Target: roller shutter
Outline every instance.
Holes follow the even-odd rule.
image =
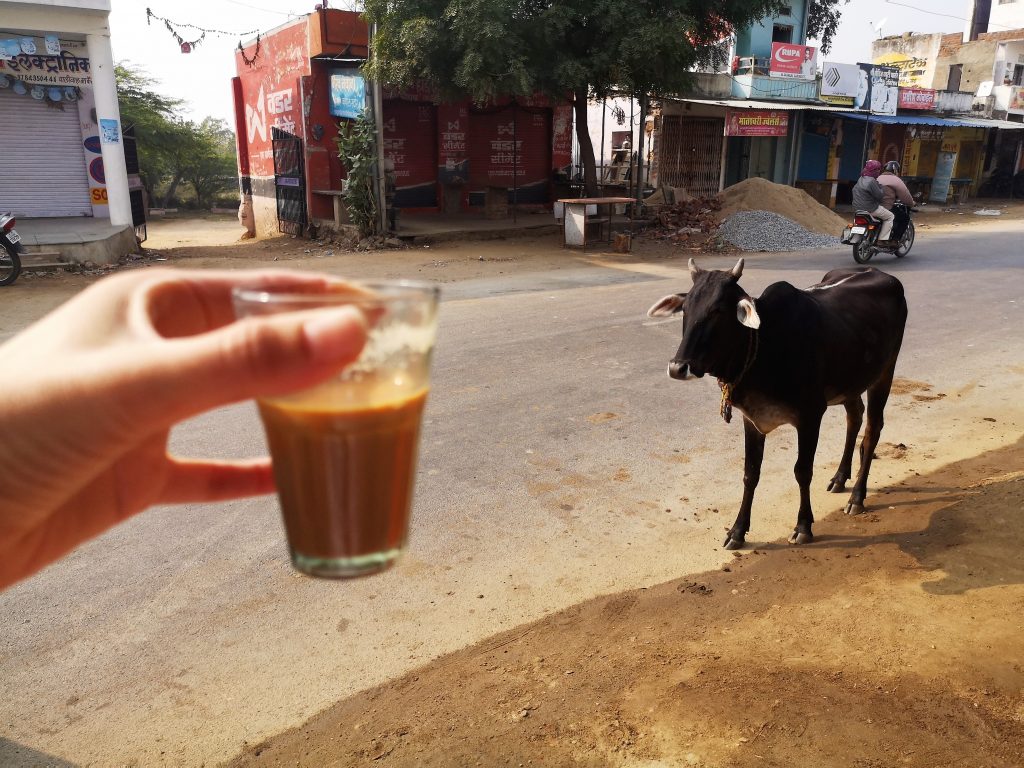
[[[1,89],[0,94],[0,132],[3,160],[0,164],[0,210],[10,210],[19,217],[53,217],[92,216],[84,150],[77,104],[69,102],[47,107],[47,101],[17,94],[9,89]]]
[[[489,187],[513,188],[513,162],[516,162],[517,201],[521,203],[547,203],[551,171],[551,110],[547,108],[507,107],[496,109],[472,110],[470,116],[470,134],[468,139],[471,200],[482,203],[482,193]]]
[[[390,99],[383,102],[384,123],[383,128],[384,153],[386,158],[393,160],[396,186],[394,205],[399,208],[428,208],[437,206],[437,155],[436,106],[430,103],[408,101],[400,99]]]

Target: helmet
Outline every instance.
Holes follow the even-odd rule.
[[[884,167],[884,171],[898,175],[901,169],[900,163],[894,160],[887,162]]]

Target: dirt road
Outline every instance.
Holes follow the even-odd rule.
[[[612,435],[637,450],[605,484],[624,499],[661,498],[656,479],[689,495],[669,514],[653,503],[613,505],[624,518],[612,527],[585,491],[604,467],[574,453],[561,464],[542,463],[538,455],[500,465],[504,486],[493,490],[565,525],[559,541],[543,542],[537,528],[505,532],[589,570],[585,578],[545,583],[546,560],[526,559],[515,581],[465,556],[483,546],[445,541],[445,573],[424,566],[428,541],[377,590],[368,580],[330,591],[293,579],[266,559],[280,548],[279,534],[250,527],[264,546],[225,565],[222,580],[201,577],[214,559],[204,550],[187,556],[160,544],[160,512],[139,519],[135,537],[98,542],[8,598],[10,607],[33,608],[32,624],[0,631],[0,660],[9,686],[0,764],[183,765],[207,764],[235,755],[243,734],[252,734],[238,765],[548,765],[1007,766],[1023,764],[1022,569],[1019,556],[1024,411],[1013,394],[1024,376],[1018,342],[999,335],[1013,324],[1015,303],[981,302],[977,337],[950,350],[950,315],[965,284],[1009,281],[1012,264],[971,268],[949,258],[931,267],[923,260],[899,265],[914,292],[915,351],[903,368],[934,384],[903,378],[896,385],[883,438],[907,440],[880,446],[868,516],[824,516],[844,499],[820,505],[815,545],[797,550],[771,538],[792,524],[791,439],[773,436],[770,466],[781,494],[766,477],[759,492],[759,549],[733,556],[711,550],[733,511],[709,506],[736,496],[738,466],[732,437],[728,465],[707,463],[723,446],[698,445],[677,457],[645,445],[637,429],[652,407],[651,393],[612,392],[622,408],[568,412],[591,430],[563,428],[553,439],[592,437],[595,450]],[[492,303],[512,314],[515,285],[525,293],[516,332],[538,340],[549,313],[582,314],[566,295],[545,315],[538,277],[586,269],[685,277],[687,252],[643,241],[632,256],[568,253],[542,238],[355,254],[290,239],[212,247],[182,243],[137,263],[230,268],[284,264],[364,277],[419,272],[460,292],[469,284],[502,285],[506,296]],[[30,279],[3,294],[0,335],[13,331],[96,277],[60,275]],[[137,569],[147,584],[117,587],[67,606],[62,596],[96,573],[135,573],[126,562],[151,542],[158,573]],[[681,563],[651,564],[655,579],[606,558],[631,542],[635,551],[656,552],[668,540]],[[448,407],[497,413],[530,424],[531,415],[447,383]],[[597,290],[589,303],[622,313],[662,285],[636,285],[635,294]],[[671,352],[668,328],[605,330],[604,345],[621,333]],[[805,264],[782,256],[761,257],[763,270],[808,283]],[[486,336],[473,300],[449,304],[448,319]],[[273,624],[303,607],[335,617],[330,627]],[[209,515],[173,510],[166,528],[194,524],[214,549],[218,531],[201,528]],[[584,374],[608,367],[607,352],[584,350],[569,358]],[[443,518],[473,512],[493,478],[482,473],[466,509],[443,504]],[[356,687],[350,677],[368,661],[391,672]],[[710,567],[716,569],[579,603],[591,596]],[[478,643],[430,662],[440,631],[453,635],[445,650]],[[392,602],[406,618],[364,619]],[[466,367],[468,384],[499,384]],[[240,581],[249,601],[237,602],[228,579]],[[442,449],[431,446],[427,466],[441,466]],[[415,661],[405,636],[427,644]],[[437,588],[465,576],[457,596]],[[379,627],[403,627],[403,638],[384,637]],[[636,369],[612,369],[622,381],[637,379]],[[247,507],[234,512],[251,521],[263,514]],[[545,414],[535,429],[548,433],[554,420]],[[938,337],[930,349],[923,331],[938,327]],[[264,739],[323,710],[295,730]]]

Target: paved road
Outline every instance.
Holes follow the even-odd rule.
[[[678,341],[679,323],[647,321],[643,313],[654,300],[690,285],[683,262],[659,262],[467,282],[449,286],[425,431],[410,552],[396,569],[378,577],[347,583],[312,581],[291,572],[273,499],[153,510],[77,551],[63,562],[0,595],[0,764],[193,764],[216,761],[303,720],[332,702],[459,647],[595,595],[648,585],[720,565],[727,555],[718,548],[740,498],[742,427],[718,418],[717,388],[711,381],[671,382],[663,371]],[[913,254],[902,262],[883,255],[876,265],[902,278],[912,311],[898,376],[911,382],[891,401],[882,440],[907,444],[908,460],[879,460],[873,473],[874,488],[1019,437],[1024,419],[1016,396],[1024,379],[1019,232],[1000,222],[968,235],[921,234]],[[786,428],[770,436],[749,542],[754,545],[786,537],[795,522],[794,432]],[[261,430],[252,406],[223,409],[184,425],[172,435],[176,452],[193,455],[244,456],[263,451]],[[775,279],[809,286],[831,267],[853,265],[846,250],[749,257],[742,284],[754,295]],[[819,516],[838,510],[846,499],[822,492],[840,452],[844,418],[835,408],[826,419],[816,467],[813,501]],[[702,267],[732,267],[733,258],[706,257]],[[868,498],[884,510],[884,494]]]

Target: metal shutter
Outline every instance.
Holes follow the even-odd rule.
[[[663,116],[660,142],[658,148],[658,179],[661,184],[684,188],[692,196],[714,197],[720,190],[721,161],[724,129],[724,121],[720,119],[683,118],[677,115]]]
[[[513,177],[513,161],[517,164],[517,201],[521,203],[541,203],[547,201],[551,172],[551,108],[529,108],[521,106],[514,108],[510,105],[497,109],[471,110],[468,141],[470,188],[471,195],[478,196],[489,187],[504,187],[511,191],[508,200],[512,201]]]
[[[406,101],[399,99],[390,99],[383,102],[384,125],[383,129],[384,151],[385,157],[394,161],[395,187],[394,205],[398,208],[428,208],[437,207],[438,148],[436,106],[430,103]]]
[[[4,88],[0,93],[0,133],[3,159],[0,165],[0,210],[10,210],[18,217],[51,217],[92,216],[92,211],[78,107],[75,102],[47,106],[46,100],[37,100]]]

